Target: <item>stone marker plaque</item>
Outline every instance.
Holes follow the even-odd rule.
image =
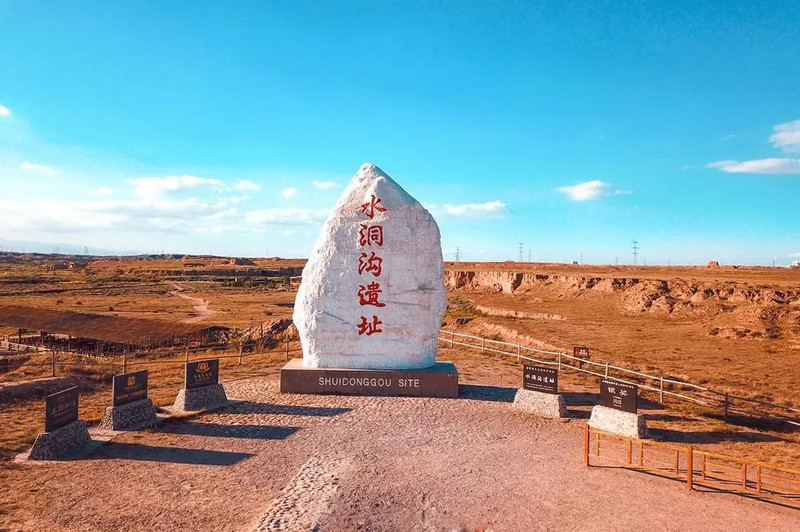
[[[78,387],[73,387],[46,397],[46,409],[45,432],[51,432],[78,420]]]
[[[539,366],[527,365],[523,365],[523,389],[551,394],[558,394],[558,370],[554,368],[548,368]]]
[[[282,368],[280,379],[280,392],[285,393],[365,395],[386,396],[458,397],[458,374],[452,362],[438,362],[431,367],[418,370],[372,370],[354,369],[308,368],[303,365],[302,359],[293,359]]]
[[[113,377],[113,406],[120,406],[147,398],[148,374],[147,370],[118,375]]]
[[[219,359],[204,360],[186,363],[185,384],[185,388],[189,389],[218,384],[219,364]]]
[[[600,405],[619,410],[632,413],[637,413],[638,405],[638,386],[609,379],[601,379],[600,396]]]

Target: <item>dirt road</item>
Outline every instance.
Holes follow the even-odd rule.
[[[228,394],[242,402],[192,419],[168,423],[154,430],[121,435],[83,459],[55,464],[15,466],[0,469],[0,529],[25,530],[365,530],[690,530],[798,530],[800,512],[727,494],[686,491],[680,483],[625,470],[584,467],[581,458],[582,420],[548,421],[514,411],[509,403],[516,389],[488,380],[463,386],[459,399],[391,398],[281,395],[277,391],[277,377],[273,375],[226,383]]]
[[[191,302],[195,316],[182,320],[182,323],[197,323],[206,320],[215,314],[215,311],[209,309],[209,302],[202,298],[192,297],[182,293],[185,288],[175,283],[169,283],[175,289],[169,292],[170,294]]]

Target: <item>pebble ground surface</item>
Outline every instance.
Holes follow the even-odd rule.
[[[0,530],[247,530],[270,531],[297,530],[422,530],[800,530],[800,511],[730,494],[685,490],[679,482],[616,468],[586,467],[582,461],[583,419],[545,420],[511,408],[516,388],[492,384],[488,378],[462,385],[459,399],[281,395],[276,374],[224,383],[232,405],[187,419],[170,421],[148,430],[121,434],[83,458],[37,465],[15,465],[0,469]]]

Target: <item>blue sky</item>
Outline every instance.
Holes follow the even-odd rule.
[[[366,161],[375,162],[431,210],[441,226],[444,256],[451,260],[458,246],[463,260],[517,259],[519,242],[535,261],[631,262],[630,244],[636,238],[646,263],[770,263],[787,264],[800,255],[800,2],[541,2],[241,2],[0,2],[0,246],[50,251],[65,244],[94,250],[306,257],[324,219],[353,173]]]

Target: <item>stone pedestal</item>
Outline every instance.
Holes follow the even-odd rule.
[[[207,409],[215,408],[226,404],[228,400],[224,388],[220,383],[211,385],[194,388],[185,388],[180,390],[174,402],[173,409],[179,411],[197,411]]]
[[[147,398],[142,400],[137,401],[121,406],[113,406],[107,407],[104,415],[99,424],[99,428],[107,430],[135,430],[151,426],[157,423],[158,419],[155,408],[151,400]]]
[[[534,414],[547,418],[558,419],[567,417],[567,409],[563,397],[559,394],[551,394],[531,390],[519,389],[516,394],[514,399],[513,408],[529,413]]]
[[[48,432],[40,433],[37,437],[29,454],[28,460],[54,460],[66,454],[76,451],[91,442],[91,438],[87,429],[86,423],[80,420],[77,420],[61,428]]]
[[[590,419],[588,423],[590,427],[611,433],[634,438],[647,438],[648,434],[644,415],[627,412],[599,405],[595,405],[592,410]]]
[[[398,396],[443,397],[450,398],[458,397],[458,373],[453,362],[438,362],[429,368],[406,370],[380,370],[325,368],[310,368],[303,365],[303,360],[295,357],[281,369],[280,388],[281,393]]]

